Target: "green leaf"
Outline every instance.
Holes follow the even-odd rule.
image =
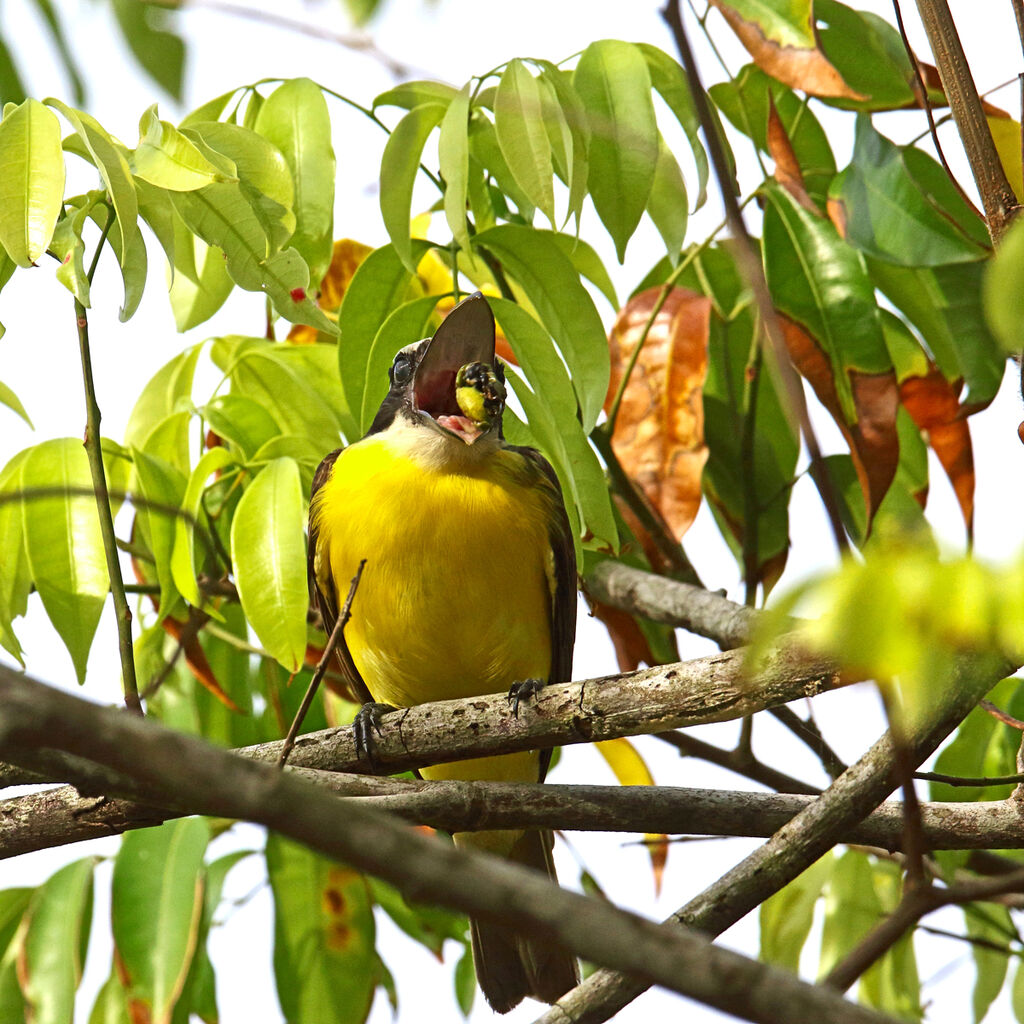
[[[306,437],[322,454],[337,447],[340,429],[345,411],[345,399],[338,376],[336,354],[329,345],[286,346],[255,338],[228,337],[217,339],[212,350],[213,361],[230,377],[232,392],[252,399],[262,405],[278,424],[282,432]]]
[[[438,147],[440,174],[445,183],[444,200],[445,216],[454,238],[464,252],[471,253],[466,213],[469,182],[469,152],[468,129],[470,109],[470,83],[466,84],[451,102],[441,120]]]
[[[61,261],[56,274],[57,280],[65,286],[85,308],[90,308],[90,285],[84,263],[84,247],[82,232],[85,223],[89,218],[91,202],[87,197],[80,203],[69,203],[66,215],[57,222],[49,248]]]
[[[872,257],[906,266],[930,266],[978,260],[988,254],[990,244],[985,224],[960,196],[939,164],[924,152],[911,146],[898,147],[874,130],[867,115],[857,117],[856,139],[852,163],[832,181],[830,200],[838,205],[845,227],[844,238]]]
[[[556,169],[569,188],[566,222],[575,215],[578,230],[589,174],[589,154],[590,135],[585,108],[581,99],[573,85],[573,72],[562,70],[548,61],[535,61],[541,69],[540,84],[543,116],[552,146]],[[564,149],[564,158],[559,155]]]
[[[812,11],[812,0],[729,0],[726,6],[746,22],[756,25],[765,38],[781,47],[797,49],[814,49],[816,44]]]
[[[224,111],[230,102],[238,93],[239,89],[235,88],[212,99],[194,109],[179,122],[179,128],[183,129],[199,123],[219,120]]]
[[[208,426],[219,436],[237,447],[245,458],[250,459],[258,449],[273,437],[280,434],[280,428],[274,418],[263,405],[244,395],[229,394],[216,396],[200,411]]]
[[[157,425],[172,413],[189,407],[195,368],[202,348],[201,344],[190,347],[168,361],[148,382],[136,402],[129,417],[125,432],[125,445],[144,448],[147,437]]]
[[[13,631],[13,620],[25,614],[32,581],[24,535],[22,502],[15,497],[21,490],[21,468],[33,449],[27,449],[15,455],[0,472],[0,644],[24,666],[21,647]]]
[[[518,217],[524,224],[532,221],[535,209],[534,204],[517,183],[508,166],[498,141],[494,125],[479,112],[475,112],[470,124],[469,135],[471,155],[478,161],[494,180],[497,187],[490,190],[492,204],[498,215],[506,218],[510,216],[505,199],[511,199],[518,211]]]
[[[159,118],[155,103],[141,117],[139,127],[140,139],[132,157],[133,172],[138,177],[156,186],[173,191],[190,191],[212,183],[236,180],[234,176],[225,174],[222,168],[208,159],[192,141],[170,123]]]
[[[619,305],[615,289],[610,277],[603,263],[591,245],[581,238],[562,232],[542,232],[546,237],[550,237],[570,260],[579,275],[588,279],[607,299],[613,310],[617,312]]]
[[[763,187],[767,202],[764,217],[764,252],[766,277],[776,308],[806,328],[824,350],[832,364],[834,383],[847,423],[856,423],[857,417],[848,370],[854,369],[866,373],[884,373],[892,364],[884,340],[873,288],[862,256],[842,240],[831,223],[803,208],[782,186],[769,182]]]
[[[985,315],[993,332],[1007,354],[1017,354],[1024,346],[1024,228],[1014,224],[1004,237],[984,276],[983,298]]]
[[[392,245],[385,245],[369,254],[357,268],[345,292],[338,314],[338,325],[341,335],[337,350],[338,367],[349,413],[342,423],[345,436],[351,442],[361,436],[359,424],[362,414],[367,362],[377,332],[391,312],[408,300],[422,294],[423,288]],[[417,264],[429,248],[428,243],[417,241],[412,246],[412,261]]]
[[[29,569],[47,614],[71,655],[79,682],[84,682],[87,657],[109,588],[109,579],[95,501],[91,494],[92,480],[85,451],[80,440],[69,438],[44,442],[30,451],[21,467],[19,487],[24,490],[32,488],[57,488],[56,496],[24,501],[23,522]]]
[[[155,572],[160,588],[158,619],[166,616],[180,596],[174,582],[171,561],[174,548],[177,520],[172,511],[181,507],[185,495],[186,479],[180,469],[165,460],[137,448],[132,449],[136,484],[143,500],[163,508],[139,508],[137,520],[141,534],[153,555]]]
[[[508,63],[498,85],[494,103],[495,129],[499,146],[512,176],[533,205],[539,208],[555,228],[552,155],[551,145],[543,116],[541,92],[538,82],[521,60],[515,59]]]
[[[111,912],[114,943],[129,1002],[156,1024],[168,1024],[192,961],[203,904],[203,857],[211,836],[206,820],[193,817],[166,823],[158,827],[126,833],[114,863]]]
[[[645,59],[652,85],[675,116],[686,135],[693,156],[698,178],[698,193],[694,208],[699,209],[706,201],[706,189],[710,171],[707,155],[700,136],[700,123],[695,109],[684,69],[670,56],[659,48],[647,43],[636,43],[636,47]],[[719,135],[728,153],[728,145],[720,129]]]
[[[9,48],[0,37],[0,99],[5,107],[9,104],[21,104],[26,98],[27,94]]]
[[[56,117],[37,100],[27,99],[7,114],[0,123],[0,241],[10,258],[19,266],[30,267],[43,254],[49,244],[62,206],[65,180],[64,158],[61,148],[60,126]]]
[[[34,4],[43,22],[49,31],[53,46],[57,51],[70,84],[74,101],[79,104],[84,104],[86,92],[85,84],[54,4],[52,0],[34,0]],[[12,97],[3,96],[4,101]]]
[[[468,1018],[472,1009],[476,993],[476,974],[474,968],[471,949],[467,947],[456,965],[454,976],[454,984],[456,1000],[463,1017]]]
[[[100,990],[89,1017],[89,1024],[132,1024],[129,1014],[124,990],[117,979],[116,972],[112,971]]]
[[[800,955],[811,929],[815,906],[834,867],[834,858],[829,852],[783,888],[762,903],[760,909],[760,959],[780,966],[795,973],[799,970]]]
[[[1012,1006],[1015,1019],[1019,1022],[1024,1022],[1024,963],[1018,962],[1018,966],[1015,973],[1011,993]]]
[[[647,211],[665,244],[669,258],[674,266],[678,264],[685,237],[688,220],[688,201],[685,183],[679,166],[663,139],[659,139],[659,152],[655,173],[647,203]]]
[[[174,275],[169,288],[169,297],[178,332],[183,332],[203,323],[219,310],[235,285],[228,272],[223,251],[208,244],[191,232],[178,215],[172,213],[174,236]]]
[[[934,267],[904,267],[869,259],[867,263],[872,281],[901,312],[922,337],[936,363],[949,381],[963,377],[967,390],[962,403],[982,408],[994,397],[1002,380],[1006,357],[986,322],[982,303],[985,263],[963,263]],[[1008,302],[1013,304],[1012,292],[1007,292]]]
[[[413,905],[407,902],[400,892],[388,884],[368,877],[366,881],[373,900],[392,920],[402,931],[440,957],[446,940],[451,939],[465,943],[468,927],[468,918],[454,912],[426,906]]]
[[[409,110],[425,104],[434,103],[446,105],[455,98],[459,90],[447,84],[431,80],[415,80],[402,83],[378,95],[372,104],[374,111],[380,106],[393,106]]]
[[[972,939],[981,940],[970,945],[976,971],[976,979],[972,994],[973,1021],[978,1024],[985,1018],[992,1004],[1001,992],[1007,974],[1009,955],[981,944],[987,942],[1006,947],[1017,933],[1007,908],[989,903],[963,907],[967,933]]]
[[[177,100],[181,101],[185,47],[182,40],[176,34],[165,29],[168,19],[168,13],[153,5],[140,3],[135,0],[113,0],[113,9],[119,27],[127,44],[145,72]]]
[[[768,128],[770,108],[772,102],[784,128],[802,172],[808,193],[819,205],[824,206],[829,185],[836,169],[835,160],[826,134],[810,109],[807,101],[754,65],[744,66],[732,81],[715,84],[708,91],[715,104],[737,129],[751,139],[761,152],[768,153]]]
[[[329,1020],[359,1024],[367,1018],[376,984],[377,957],[374,946],[375,930],[371,903],[364,878],[351,869],[330,862],[303,847],[272,834],[267,838],[266,859],[275,908],[274,970],[280,1004],[289,1024],[323,1024]]]
[[[590,193],[599,216],[614,241],[619,262],[623,262],[627,243],[635,230],[644,211],[654,179],[658,155],[658,131],[651,93],[651,79],[646,60],[634,45],[616,40],[603,40],[590,44],[582,54],[574,74],[574,86],[585,104],[590,128],[589,177]]]
[[[556,341],[569,369],[580,407],[584,432],[588,433],[593,428],[606,395],[610,373],[610,358],[604,330],[592,299],[582,285],[572,264],[556,243],[543,233],[517,225],[499,225],[475,236],[474,243],[492,252],[502,265],[521,285],[544,325]]]
[[[596,537],[614,546],[617,541],[617,529],[604,471],[577,417],[571,382],[548,333],[536,320],[515,303],[499,298],[488,298],[496,317],[534,390],[531,408],[543,408],[544,414],[536,424],[524,402],[524,408],[538,439],[545,439],[545,447],[558,457],[569,483],[564,497],[576,505],[579,517]],[[513,380],[513,384],[521,398],[521,390]]]
[[[427,103],[414,108],[401,119],[392,132],[383,151],[380,174],[380,207],[384,224],[395,251],[410,273],[415,273],[417,262],[414,258],[410,227],[413,189],[426,140],[445,115],[446,107],[436,103]]]
[[[297,671],[304,659],[306,644],[306,615],[308,604],[302,492],[298,467],[292,459],[279,458],[268,464],[249,485],[238,504],[231,526],[231,555],[241,604],[264,649],[290,671]]]
[[[321,89],[307,77],[283,82],[264,102],[256,119],[256,131],[265,137],[281,151],[290,169],[295,188],[294,209],[296,224],[290,243],[309,265],[311,283],[319,284],[331,261],[336,165],[331,140],[330,115]]]
[[[92,909],[92,894],[94,859],[90,857],[76,861],[62,868],[35,891],[26,912],[27,930],[24,937],[21,958],[20,982],[33,1024],[66,1024],[73,1019],[75,993],[80,982],[87,948]]]
[[[437,296],[422,296],[406,303],[389,313],[373,340],[366,362],[366,376],[363,393],[360,423],[360,432],[365,433],[369,428],[380,404],[389,388],[387,372],[397,352],[406,345],[426,337],[431,333],[428,328],[437,303]]]
[[[32,422],[22,403],[12,389],[0,381],[0,403],[10,409],[23,419],[30,428],[34,429]]]
[[[208,477],[235,464],[235,456],[225,448],[218,446],[206,451],[196,465],[189,478],[182,503],[182,509],[191,519],[180,517],[176,519],[174,547],[170,565],[173,579],[178,590],[189,603],[198,607],[202,602],[196,578],[194,546],[194,521],[201,521],[202,498]]]

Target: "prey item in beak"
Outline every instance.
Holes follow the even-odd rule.
[[[457,436],[467,444],[471,444],[500,417],[481,421],[464,414],[456,395],[456,378],[460,370],[470,364],[493,365],[495,358],[495,329],[493,315],[486,300],[477,292],[462,302],[451,311],[431,339],[417,366],[413,382],[413,403],[416,410],[429,416],[440,426]]]

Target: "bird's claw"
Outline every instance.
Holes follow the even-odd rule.
[[[393,705],[375,702],[369,702],[362,705],[353,720],[356,754],[357,758],[366,760],[373,769],[377,767],[375,753],[376,741],[373,734],[382,735],[381,724],[381,717],[390,712],[397,710]]]
[[[532,677],[524,680],[514,682],[509,689],[506,700],[512,705],[513,716],[517,718],[520,702],[535,697],[546,684],[546,680],[536,677]]]

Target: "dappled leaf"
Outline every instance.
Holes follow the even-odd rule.
[[[663,289],[651,289],[632,298],[619,315],[609,338],[613,368],[606,407],[610,406],[637,350],[636,361],[626,383],[611,442],[622,466],[662,514],[675,535],[681,538],[695,518],[701,497],[701,475],[707,455],[703,429],[702,388],[706,374],[710,300],[681,288],[671,288],[656,314]]]
[[[812,0],[759,3],[747,0],[711,0],[761,69],[790,87],[821,97],[835,97],[853,100],[866,98],[848,85],[820,47],[813,22]]]
[[[64,866],[34,892],[25,914],[24,923],[27,927],[21,942],[17,964],[18,980],[33,1024],[66,1024],[73,1019],[75,994],[81,979],[87,949],[92,910],[94,858],[85,858]]]
[[[368,1015],[376,983],[375,927],[366,879],[350,868],[333,863],[299,845],[272,834],[267,839],[266,858],[275,911],[274,969],[278,996],[286,1018],[292,1024],[322,1024],[326,1021],[343,1021],[360,1024]]]
[[[206,820],[192,817],[125,834],[114,864],[111,903],[111,920],[119,978],[133,1019],[165,1024],[169,1022],[191,964],[203,903],[203,857],[211,835]]]

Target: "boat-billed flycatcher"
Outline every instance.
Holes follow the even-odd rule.
[[[310,511],[309,552],[311,583],[329,633],[361,559],[367,559],[345,632],[344,674],[363,701],[399,706],[509,691],[525,681],[569,681],[576,620],[576,572],[573,542],[557,479],[549,463],[534,449],[507,445],[502,436],[503,373],[495,358],[495,321],[486,300],[478,292],[454,308],[432,337],[400,350],[389,372],[390,389],[364,439],[325,458],[315,474]],[[527,994],[552,1003],[578,981],[577,963],[567,951],[541,939],[519,936],[504,926],[473,920],[470,928],[479,984],[493,1009],[506,1013]],[[543,780],[550,757],[550,750],[483,758],[425,768],[421,775],[434,779]],[[550,831],[494,831],[456,834],[455,843],[495,852],[554,876]]]

